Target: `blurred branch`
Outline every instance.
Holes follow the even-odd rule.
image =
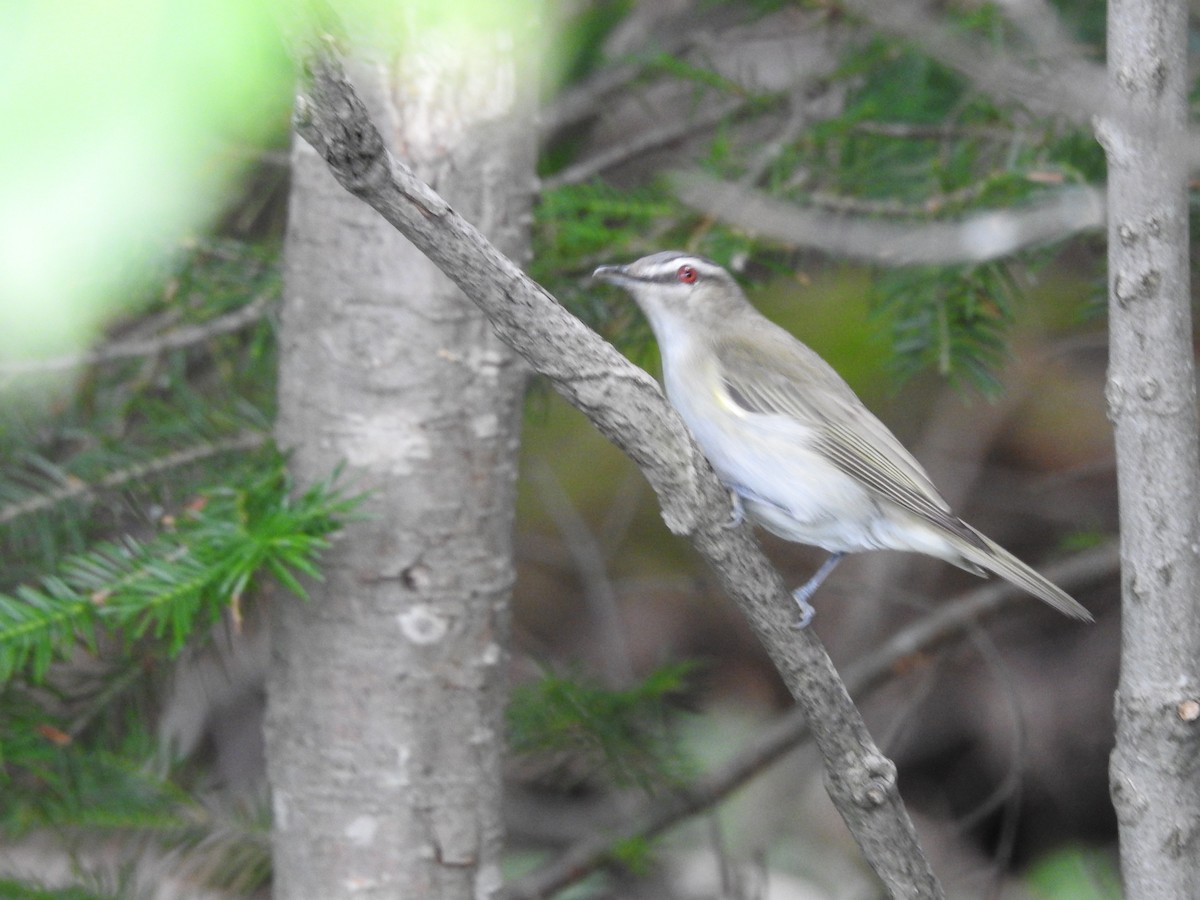
[[[696,45],[708,42],[712,37],[707,28],[673,34],[657,47],[646,47],[643,58],[604,67],[584,81],[565,90],[539,115],[540,136],[545,140],[561,130],[598,114],[606,100],[623,90],[653,65],[655,55],[681,55]]]
[[[739,182],[744,188],[751,188],[758,184],[773,164],[801,134],[811,121],[807,93],[808,84],[803,82],[793,89],[788,98],[788,113],[781,127],[775,136],[762,144],[755,158],[750,161]]]
[[[1012,723],[1012,740],[1010,765],[1004,776],[988,795],[972,809],[955,820],[955,831],[960,834],[971,832],[990,815],[999,810],[1000,820],[994,845],[988,891],[981,893],[984,900],[998,900],[1003,882],[1003,874],[1010,870],[1023,794],[1025,769],[1028,763],[1028,733],[1011,670],[994,640],[984,629],[976,625],[968,630],[968,637],[980,658],[1002,686]]]
[[[246,305],[234,311],[200,324],[184,326],[152,338],[113,343],[80,353],[51,358],[0,362],[0,378],[61,371],[124,359],[151,356],[201,343],[221,335],[235,332],[262,319],[277,298],[274,294],[262,294]]]
[[[950,206],[960,206],[976,199],[992,187],[991,177],[986,177],[974,183],[952,191],[931,194],[918,204],[910,203],[892,199],[872,200],[824,191],[814,191],[806,197],[811,205],[843,215],[866,217],[899,217],[926,222],[940,210]],[[920,223],[915,227],[924,227]]]
[[[694,781],[687,789],[650,798],[625,826],[590,834],[544,867],[508,885],[503,900],[536,900],[547,897],[612,861],[613,848],[634,840],[648,840],[719,802],[813,735],[807,717],[799,706],[764,726],[759,735],[730,761]],[[904,628],[871,653],[849,667],[844,680],[851,693],[859,697],[887,680],[900,660],[929,651],[977,627],[979,620],[1026,596],[1023,592],[1004,581],[995,581],[966,594]],[[1111,541],[1044,568],[1045,576],[1068,589],[1094,582],[1119,572],[1119,543]]]
[[[852,124],[852,130],[859,133],[910,140],[936,140],[947,141],[973,138],[1006,142],[1025,135],[1024,131],[1014,127],[961,124],[950,125],[933,123],[916,123],[868,120],[863,120]]]
[[[729,498],[676,413],[667,404],[657,383],[564,309],[389,152],[327,41],[296,48],[310,80],[296,106],[295,128],[324,159],[345,189],[367,202],[427,256],[488,315],[495,331],[639,466],[657,493],[668,528],[686,537],[716,573],[725,591],[740,607],[811,724],[825,762],[826,788],[872,867],[893,895],[935,898],[945,896],[920,847],[912,822],[898,796],[894,765],[879,752],[815,633],[791,628],[791,600],[777,572],[769,565],[748,527],[728,528]]]
[[[227,452],[258,449],[268,440],[264,432],[244,431],[231,437],[168,454],[159,458],[136,464],[111,472],[93,483],[73,479],[61,487],[0,507],[0,525],[5,525],[20,517],[43,511],[61,503],[105,490],[112,490],[134,481],[156,475]]]
[[[1002,209],[974,213],[954,222],[927,221],[915,223],[879,222],[802,207],[696,172],[680,172],[671,177],[675,192],[684,203],[723,222],[790,245],[816,249],[836,256],[856,258],[889,266],[919,264],[944,265],[995,260],[1025,248],[1063,240],[1079,232],[1103,228],[1105,221],[1105,202],[1102,190],[1082,186],[1063,189],[1051,198],[1017,209]]]

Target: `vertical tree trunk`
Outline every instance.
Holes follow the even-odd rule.
[[[1185,147],[1188,77],[1186,61],[1187,5],[1173,0],[1109,0],[1108,44],[1112,113],[1098,129],[1109,160],[1110,365],[1107,394],[1117,450],[1123,579],[1121,676],[1116,701],[1117,744],[1111,762],[1111,791],[1119,823],[1122,867],[1127,896],[1133,900],[1200,897],[1200,616],[1196,603],[1200,590],[1200,453],[1198,447],[1189,279]]]
[[[500,887],[500,776],[509,594],[513,579],[510,540],[523,374],[514,354],[495,337],[484,315],[379,215],[339,186],[309,144],[296,139],[287,237],[278,435],[301,485],[326,476],[344,460],[344,484],[370,494],[362,518],[351,523],[324,558],[324,577],[309,603],[280,599],[273,614],[273,657],[269,683],[268,766],[273,791],[275,898],[486,898]],[[519,77],[513,51],[529,42],[499,27],[467,47],[431,30],[406,35],[386,53],[359,45],[355,77],[394,152],[413,164],[511,256],[526,257],[535,152],[531,87]]]

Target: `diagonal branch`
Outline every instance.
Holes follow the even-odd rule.
[[[728,528],[728,497],[678,417],[666,403],[657,383],[564,309],[386,150],[386,146],[328,44],[299,48],[309,79],[308,92],[297,100],[296,131],[326,160],[344,188],[367,202],[423,252],[488,315],[498,335],[522,356],[640,467],[660,499],[665,522],[672,531],[685,536],[712,567],[729,596],[738,603],[809,721],[825,762],[826,785],[830,795],[870,863],[893,896],[935,898],[945,896],[920,847],[911,820],[898,795],[894,765],[879,752],[816,635],[791,629],[791,601],[777,572],[770,566],[747,527]]]

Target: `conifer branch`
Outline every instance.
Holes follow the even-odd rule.
[[[110,343],[85,352],[43,359],[0,362],[0,377],[13,377],[62,371],[119,360],[151,356],[199,344],[218,336],[235,332],[262,319],[278,297],[272,292],[261,294],[241,308],[201,324],[183,326],[153,338]]]
[[[258,449],[266,443],[268,436],[262,432],[247,430],[231,437],[209,442],[115,470],[92,482],[71,478],[62,486],[0,507],[0,526],[5,525],[23,516],[39,513],[65,502],[105,491],[114,490],[132,482],[159,475],[225,453]]]
[[[52,661],[69,653],[79,642],[94,651],[98,629],[123,633],[130,640],[149,635],[166,640],[169,652],[176,653],[202,620],[214,620],[226,605],[238,603],[253,582],[268,574],[295,593],[305,596],[299,576],[319,578],[314,559],[356,501],[344,497],[328,483],[317,484],[295,499],[278,459],[267,475],[243,488],[221,488],[199,496],[161,532],[145,542],[130,538],[104,543],[64,560],[57,572],[0,597],[0,683],[25,669],[34,681],[44,677]]]

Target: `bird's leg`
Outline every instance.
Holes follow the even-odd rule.
[[[806,628],[816,613],[809,600],[826,578],[834,569],[846,553],[839,551],[831,554],[811,577],[808,581],[793,591],[792,595],[800,610],[800,619],[792,626],[798,630]]]
[[[725,483],[725,487],[729,490],[733,511],[727,527],[734,528],[741,524],[746,519],[745,501],[751,501],[762,506],[775,508],[781,512],[787,513],[786,509],[771,501],[764,498],[752,490],[739,484]]]

